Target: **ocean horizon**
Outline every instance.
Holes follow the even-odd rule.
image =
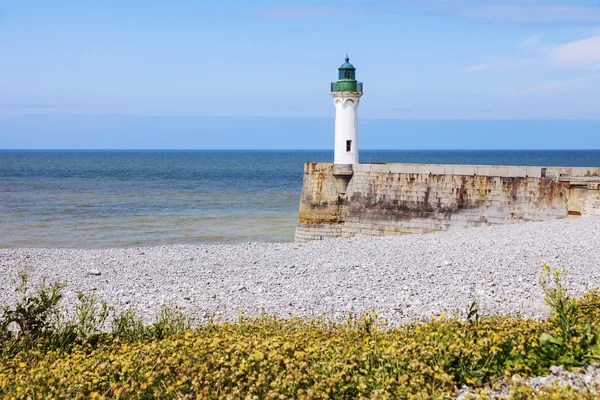
[[[0,150],[0,248],[36,247],[55,248],[114,248],[184,244],[263,242],[291,242],[294,237],[305,162],[332,162],[333,150],[22,150]],[[386,163],[567,166],[600,167],[600,150],[361,150],[361,163]]]

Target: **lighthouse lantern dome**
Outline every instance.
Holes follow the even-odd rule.
[[[355,67],[351,64],[349,62],[349,58],[346,54],[345,63],[340,66],[338,70],[339,72],[339,79],[342,80],[355,80]]]

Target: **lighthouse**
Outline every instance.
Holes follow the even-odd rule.
[[[363,86],[362,82],[357,82],[355,78],[355,67],[349,62],[349,58],[346,54],[345,63],[338,68],[339,74],[337,82],[331,82],[331,94],[334,100],[334,105],[336,110],[335,125],[335,133],[334,164],[355,164],[359,162],[358,151],[358,128],[357,111],[360,103],[360,99],[363,94]]]

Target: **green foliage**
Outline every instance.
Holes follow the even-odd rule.
[[[18,295],[18,299],[14,308],[10,308],[6,306],[2,308],[2,325],[3,329],[7,328],[9,324],[13,323],[18,326],[19,334],[31,336],[35,338],[40,336],[51,327],[57,316],[58,308],[58,304],[62,297],[61,291],[65,285],[60,283],[55,283],[47,285],[44,280],[33,294],[28,287],[28,273],[22,270],[19,274],[19,282],[15,289]]]
[[[94,294],[78,292],[73,319],[65,321],[60,304],[65,283],[54,283],[48,284],[44,281],[36,287],[29,285],[29,277],[27,271],[20,271],[14,284],[17,295],[17,301],[13,307],[5,306],[1,308],[0,323],[0,356],[11,357],[21,351],[27,351],[34,348],[39,349],[43,352],[54,351],[64,352],[69,351],[77,344],[84,344],[88,346],[95,346],[104,341],[111,341],[114,337],[126,342],[141,340],[162,339],[175,334],[180,334],[191,328],[192,320],[184,314],[183,310],[175,307],[164,306],[151,326],[144,325],[140,314],[131,308],[114,315],[114,309],[106,301],[98,299]],[[108,322],[112,315],[112,333],[107,334]]]
[[[181,308],[165,305],[161,309],[154,321],[151,325],[144,325],[142,317],[138,311],[131,307],[116,314],[112,321],[112,329],[111,334],[124,342],[132,342],[142,340],[159,340],[174,335],[182,334],[192,328],[193,320],[185,314]]]
[[[93,294],[86,294],[82,292],[77,292],[77,303],[75,307],[75,325],[77,330],[78,336],[85,339],[86,338],[96,337],[100,335],[111,312],[111,307],[109,307],[107,302],[103,300],[101,301]]]
[[[552,269],[549,265],[545,265],[543,273],[540,277],[539,281],[543,291],[545,301],[551,309],[552,315],[549,321],[552,329],[540,335],[539,339],[543,352],[543,357],[547,358],[549,362],[569,366],[578,366],[596,358],[600,353],[600,331],[590,322],[584,322],[584,314],[580,308],[580,301],[568,296],[565,284],[569,270]]]
[[[115,333],[92,349],[84,343],[77,345],[67,354],[37,350],[22,352],[13,358],[0,361],[0,397],[26,397],[37,392],[56,398],[224,398],[424,398],[442,398],[454,395],[456,388],[464,384],[487,384],[497,377],[546,373],[549,365],[541,362],[537,337],[550,326],[546,322],[514,317],[475,316],[467,320],[440,318],[410,324],[394,329],[379,325],[376,315],[367,315],[339,323],[318,319],[284,319],[266,316],[255,319],[247,318],[237,322],[204,325],[162,339],[148,338],[126,342]],[[528,389],[518,388],[523,393]]]
[[[258,318],[239,317],[235,322],[212,322],[195,326],[180,308],[164,307],[151,325],[144,325],[140,314],[131,308],[114,315],[108,332],[103,332],[113,310],[95,297],[79,294],[74,321],[43,324],[41,339],[31,346],[22,346],[6,357],[0,358],[0,398],[35,398],[42,394],[49,398],[297,398],[301,399],[338,398],[345,399],[446,398],[454,396],[458,388],[465,384],[472,386],[485,397],[486,389],[515,374],[525,377],[546,374],[550,365],[564,361],[569,365],[577,365],[600,355],[597,327],[600,323],[600,291],[590,291],[581,300],[567,297],[562,274],[546,269],[540,282],[553,315],[546,321],[523,318],[519,316],[483,316],[476,301],[461,315],[449,318],[444,315],[391,328],[375,314],[369,313],[339,321],[315,318],[307,319],[294,318],[286,319],[265,315]],[[551,388],[541,398],[579,398],[583,394],[567,388]],[[523,384],[511,384],[514,398],[529,398],[537,394]],[[52,289],[45,295],[30,293],[19,301],[29,304],[35,298],[55,299]],[[48,310],[46,315],[54,315],[56,310]],[[26,313],[24,319],[36,319]],[[40,288],[48,292],[49,285]]]
[[[122,311],[115,315],[112,321],[112,332],[114,336],[125,342],[131,342],[140,340],[146,336],[145,333],[146,329],[143,323],[142,317],[139,312],[132,308],[127,308],[126,310]]]
[[[190,319],[181,308],[165,305],[161,309],[152,326],[152,337],[159,339],[161,339],[173,334],[181,334],[191,328],[192,321]]]
[[[14,307],[3,306],[1,310],[0,323],[0,354],[6,356],[23,347],[31,346],[36,342],[52,335],[56,324],[60,317],[58,305],[62,297],[61,292],[65,285],[61,283],[55,283],[48,285],[43,280],[33,293],[28,284],[29,278],[27,272],[23,270],[18,272],[18,279],[16,283],[17,301]]]

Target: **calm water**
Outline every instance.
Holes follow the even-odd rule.
[[[172,244],[229,243],[255,241],[293,241],[304,163],[308,161],[330,161],[334,157],[331,151],[16,151],[0,150],[0,247],[57,247],[100,248]],[[361,162],[389,162],[512,165],[600,166],[600,151],[361,151]]]

